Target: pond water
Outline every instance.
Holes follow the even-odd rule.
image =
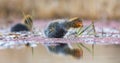
[[[118,63],[120,62],[119,58],[120,58],[119,52],[120,54],[120,45],[95,45],[94,56],[86,50],[83,47],[84,54],[82,58],[78,59],[76,59],[71,56],[61,56],[56,54],[50,53],[48,52],[44,46],[40,45],[35,48],[34,49],[34,54],[32,54],[31,50],[32,52],[31,48],[23,47],[25,48],[17,49],[8,49],[0,50],[0,63],[62,63],[60,62],[65,63]],[[86,46],[90,47],[92,46],[88,45]]]

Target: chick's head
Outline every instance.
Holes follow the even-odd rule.
[[[83,27],[82,19],[78,18],[79,17],[75,17],[70,19],[69,20],[71,24],[70,23],[71,27],[75,28],[82,27]]]
[[[32,29],[33,23],[32,17],[30,15],[26,15],[23,20],[23,24],[25,24],[28,28],[30,31]]]

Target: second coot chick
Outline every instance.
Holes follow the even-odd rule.
[[[11,32],[16,32],[27,31],[31,31],[33,23],[32,19],[30,15],[28,15],[24,17],[23,23],[19,23],[15,25],[11,28]]]
[[[26,15],[26,17],[25,15],[22,23],[19,23],[15,25],[11,28],[11,32],[17,32],[28,31],[32,31],[33,21],[31,16],[30,15]],[[30,46],[30,43],[28,43],[24,45],[29,46]]]

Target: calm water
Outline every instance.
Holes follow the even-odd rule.
[[[14,49],[8,49],[0,50],[0,63],[118,63],[120,62],[119,57],[120,59],[120,45],[95,45],[94,56],[94,58],[91,53],[90,53],[86,50],[83,48],[83,54],[84,52],[83,58],[79,59],[76,59],[71,56],[63,56],[51,53],[48,52],[44,46],[40,45],[35,48],[34,49],[34,53],[32,56],[31,48],[25,47],[26,48]],[[91,48],[91,45],[86,45],[90,48]],[[74,46],[75,47],[76,47],[75,43]]]

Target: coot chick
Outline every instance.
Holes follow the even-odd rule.
[[[55,20],[55,21],[50,23],[44,31],[45,36],[49,38],[63,38],[70,28],[75,28],[82,27],[83,26],[82,21],[80,18],[76,17],[71,19]],[[78,49],[71,49],[69,45],[66,43],[55,43],[58,45],[52,46],[54,45],[50,46],[52,45],[47,45],[48,50],[55,53],[61,53],[67,55],[71,55],[77,58],[80,58],[82,54],[82,53],[83,52]]]
[[[18,32],[27,31],[31,31],[32,30],[33,22],[32,17],[30,15],[26,15],[24,18],[22,23],[19,23],[15,25],[11,28],[11,32]],[[32,44],[28,43],[26,44],[24,45],[28,47]],[[33,51],[33,48],[32,49]]]
[[[24,18],[23,23],[19,23],[15,25],[11,28],[11,32],[16,32],[27,31],[31,31],[33,23],[32,19],[30,15],[26,15]]]

